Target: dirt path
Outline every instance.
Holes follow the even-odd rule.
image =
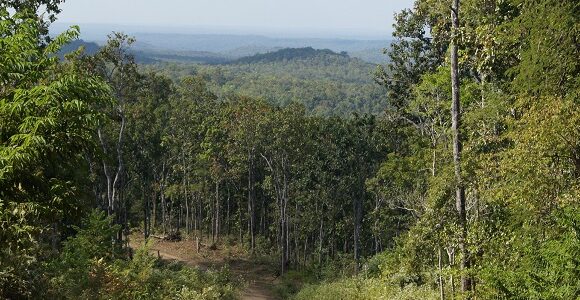
[[[158,255],[163,259],[180,261],[190,266],[196,267],[202,270],[206,270],[210,268],[218,269],[226,265],[228,265],[232,274],[237,277],[242,279],[246,285],[241,292],[240,299],[245,300],[255,299],[258,300],[266,300],[277,299],[271,290],[275,282],[276,278],[273,272],[267,265],[254,262],[246,257],[242,251],[238,251],[235,247],[227,248],[218,247],[217,249],[213,250],[203,246],[198,254],[195,250],[195,246],[193,241],[188,241],[170,242],[154,239],[150,252],[154,255]],[[143,239],[141,235],[133,235],[130,244],[134,249],[143,243]]]

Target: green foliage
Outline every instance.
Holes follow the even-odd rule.
[[[514,90],[532,94],[557,95],[561,96],[578,90],[580,82],[577,75],[580,71],[580,64],[577,59],[580,54],[577,37],[580,33],[580,4],[576,1],[570,0],[564,1],[546,0],[530,2],[514,0],[514,4],[520,6],[521,14],[508,25],[508,33],[518,38],[523,48],[521,52],[521,62],[510,71],[515,74]]]
[[[367,113],[380,114],[384,109],[386,99],[382,88],[373,83],[370,77],[374,66],[350,57],[325,50],[306,49],[286,49],[241,60],[235,63],[213,66],[181,64],[160,64],[144,68],[153,69],[166,74],[176,81],[188,75],[198,75],[204,78],[213,92],[221,98],[225,98],[235,94],[264,99],[269,103],[276,106],[286,106],[292,103],[299,103],[304,105],[309,113],[322,116],[348,116],[355,112],[361,114]]]
[[[113,217],[107,217],[105,213],[101,211],[95,210],[84,220],[82,227],[74,227],[77,232],[75,236],[71,237],[63,243],[63,248],[60,254],[49,266],[52,275],[50,281],[51,290],[54,290],[54,296],[59,295],[65,298],[72,298],[76,295],[95,296],[99,293],[99,291],[106,283],[97,276],[106,276],[100,273],[106,272],[106,266],[104,264],[113,260],[116,254],[120,254],[113,243],[116,234],[119,229],[119,225],[113,225]]]
[[[124,260],[115,249],[114,238],[119,226],[113,224],[113,218],[106,216],[104,212],[94,211],[86,220],[75,236],[68,239],[64,244],[63,251],[49,265],[48,269],[50,281],[48,291],[51,299],[76,299],[80,298],[96,299],[234,299],[234,288],[227,270],[204,272],[178,264],[166,265],[158,262],[156,258],[149,254],[149,245],[144,245],[137,250],[132,260]]]
[[[325,50],[316,50],[311,47],[306,48],[288,48],[273,52],[263,54],[259,54],[252,56],[242,58],[234,61],[233,64],[246,64],[265,63],[269,63],[279,61],[295,60],[298,59],[303,60],[311,58],[315,58],[318,56],[327,56],[328,61],[332,59],[348,58],[348,55],[344,54],[339,54],[327,49]]]
[[[60,254],[60,263],[74,265],[78,264],[79,261],[87,261],[93,259],[99,259],[101,258],[109,260],[120,254],[118,249],[115,248],[111,243],[120,227],[119,225],[113,224],[113,218],[106,216],[104,211],[94,210],[85,218],[81,227],[73,226],[76,232],[76,234],[63,243],[63,248]]]
[[[438,299],[438,293],[429,287],[425,286],[420,286],[408,285],[402,288],[398,286],[394,286],[384,282],[379,279],[367,279],[357,277],[349,279],[345,279],[335,282],[319,285],[307,286],[300,291],[293,299],[318,299],[322,300],[327,299],[370,299],[402,299],[406,300],[419,299]]]
[[[533,0],[461,0],[459,37],[462,121],[459,131],[463,143],[461,167],[467,202],[467,224],[456,214],[450,122],[450,65],[446,58],[450,41],[450,14],[448,4],[437,0],[416,0],[413,8],[396,14],[395,41],[387,51],[391,63],[378,69],[374,79],[387,88],[387,94],[368,77],[373,66],[329,50],[285,49],[218,66],[159,64],[147,70],[161,70],[179,83],[153,72],[142,73],[128,48],[135,41],[124,34],[114,34],[95,56],[83,56],[80,50],[59,61],[60,50],[79,35],[76,27],[46,43],[43,22],[28,9],[47,3],[49,13],[57,12],[58,1],[10,1],[0,5],[0,290],[0,296],[11,298],[168,299],[219,299],[235,297],[228,270],[203,272],[177,264],[167,265],[148,255],[146,245],[130,261],[120,247],[124,229],[143,224],[146,236],[156,230],[205,240],[214,247],[222,236],[237,240],[258,257],[278,256],[282,282],[279,292],[286,296],[299,292],[296,299],[436,299],[441,288],[446,298],[578,299],[579,260],[580,130],[578,51],[578,1]],[[107,207],[109,216],[95,210],[79,227],[74,226],[89,206]],[[477,289],[460,293],[459,279],[468,275]],[[462,245],[466,243],[469,266],[461,266]],[[60,245],[59,236],[70,236]]]
[[[511,234],[519,237],[508,242],[509,252],[518,253],[520,257],[514,257],[507,261],[498,259],[498,257],[486,257],[486,262],[481,271],[482,281],[486,282],[482,294],[487,298],[525,299],[574,299],[580,297],[580,290],[577,283],[580,275],[580,234],[580,214],[578,208],[569,208],[557,211],[545,217],[544,224],[550,226],[550,230],[538,228],[532,224],[525,224],[521,227],[512,229]]]
[[[436,290],[440,273],[446,297],[465,297],[450,281],[462,275],[469,275],[477,287],[471,296],[487,299],[573,299],[578,297],[577,225],[579,190],[578,125],[578,50],[573,41],[578,31],[578,4],[574,1],[461,1],[460,73],[462,77],[461,94],[463,121],[461,128],[464,150],[463,168],[467,191],[469,259],[473,267],[461,274],[456,253],[460,240],[454,204],[454,179],[450,159],[451,148],[449,130],[449,67],[442,51],[449,43],[449,7],[439,1],[418,0],[413,8],[399,15],[395,34],[400,37],[389,52],[392,63],[378,76],[391,93],[397,94],[388,115],[402,137],[395,152],[390,154],[375,177],[367,183],[369,188],[389,204],[414,210],[408,232],[399,239],[390,254],[373,259],[370,273],[375,276],[380,268],[382,279],[396,285],[418,285]]]
[[[74,27],[53,39],[52,43],[42,46],[38,19],[24,10],[11,15],[4,6],[0,6],[0,120],[0,238],[2,242],[0,248],[0,263],[2,270],[0,277],[0,294],[8,296],[25,295],[29,289],[27,281],[33,276],[31,271],[42,251],[38,242],[51,227],[65,219],[72,221],[78,218],[83,207],[80,203],[84,198],[85,168],[78,168],[84,160],[83,155],[94,150],[94,130],[101,117],[95,107],[108,101],[109,89],[102,81],[84,71],[74,58],[66,62],[59,62],[55,54],[62,46],[78,36],[78,28]]]

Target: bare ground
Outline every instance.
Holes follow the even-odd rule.
[[[202,270],[206,270],[210,268],[219,269],[227,265],[233,275],[241,279],[245,284],[240,294],[240,299],[245,300],[255,299],[262,300],[278,299],[271,290],[277,281],[274,272],[271,267],[266,264],[257,262],[248,257],[244,251],[235,246],[227,246],[219,245],[214,250],[203,243],[198,254],[195,242],[191,240],[184,240],[176,242],[171,242],[158,239],[152,238],[153,243],[150,250],[153,255],[159,255],[161,259],[172,260],[182,262],[190,266],[196,267]],[[144,240],[141,234],[136,233],[130,237],[130,246],[134,249],[143,244]]]

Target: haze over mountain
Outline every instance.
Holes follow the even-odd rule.
[[[348,52],[351,56],[360,58],[366,61],[374,63],[386,63],[386,58],[381,51],[390,44],[389,39],[376,40],[333,38],[307,38],[242,34],[206,33],[195,33],[170,33],[167,28],[158,29],[128,26],[81,24],[81,38],[86,41],[102,44],[106,39],[107,35],[114,31],[120,31],[135,37],[137,41],[134,46],[135,50],[159,55],[178,54],[182,56],[191,56],[191,52],[208,52],[209,56],[217,56],[225,60],[239,58],[256,54],[270,52],[285,48],[296,48],[311,47],[315,49],[329,49],[336,52]],[[51,29],[53,33],[62,32],[73,24],[57,23]]]

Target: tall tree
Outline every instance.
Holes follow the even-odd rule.
[[[54,38],[52,42],[43,46],[38,17],[27,12],[17,12],[12,15],[2,3],[0,7],[0,87],[0,241],[0,296],[10,298],[28,298],[35,287],[30,282],[38,264],[38,259],[46,255],[43,240],[50,240],[54,248],[63,229],[60,224],[77,221],[86,203],[85,191],[88,168],[85,163],[85,157],[95,152],[95,133],[98,122],[103,119],[96,107],[110,103],[109,90],[104,82],[84,69],[77,59],[78,53],[71,55],[67,61],[61,63],[55,54],[66,44],[78,37],[79,30],[76,26]]]
[[[458,214],[460,232],[459,243],[461,254],[461,268],[463,272],[461,275],[461,285],[463,293],[470,290],[470,281],[466,273],[469,266],[469,260],[467,248],[467,224],[465,190],[464,183],[462,179],[461,168],[462,140],[461,131],[460,82],[458,60],[458,46],[460,34],[459,20],[460,4],[460,0],[453,0],[451,8],[452,28],[452,36],[450,50],[451,72],[452,102],[452,109],[451,107],[452,119],[453,155],[456,190],[456,207]]]
[[[115,215],[117,223],[126,225],[126,216],[127,208],[122,195],[122,189],[126,181],[126,159],[124,154],[126,137],[127,122],[129,122],[126,115],[127,106],[131,103],[136,101],[136,95],[141,76],[137,71],[137,65],[129,49],[134,40],[121,32],[110,35],[107,44],[93,57],[88,60],[90,67],[106,81],[112,89],[115,102],[112,106],[103,108],[113,122],[104,123],[100,125],[97,131],[103,155],[102,162],[102,169],[105,181],[106,209],[110,215]],[[119,232],[118,239],[122,240],[122,232]]]

